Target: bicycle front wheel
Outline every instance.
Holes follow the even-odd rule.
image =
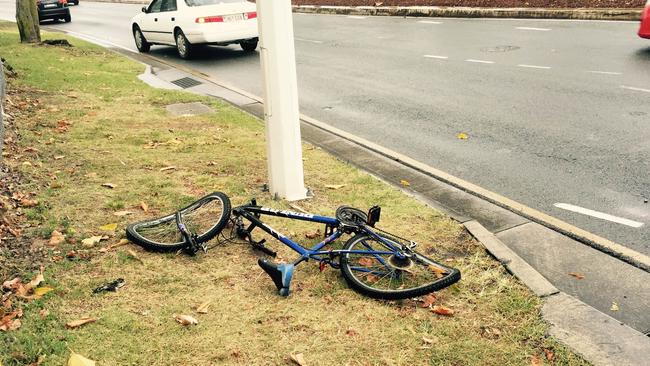
[[[356,291],[369,297],[388,300],[405,299],[424,295],[447,287],[460,280],[461,275],[457,269],[445,266],[417,252],[408,250],[393,250],[387,245],[378,239],[366,234],[358,234],[349,239],[345,244],[343,253],[340,262],[342,274],[350,286]],[[396,248],[402,248],[402,244],[382,236],[381,239],[386,241]]]
[[[222,192],[214,192],[200,199],[180,210],[183,221],[189,232],[197,235],[196,242],[198,244],[206,242],[218,235],[226,225],[230,216],[231,206],[229,198]],[[184,248],[187,244],[176,224],[175,213],[151,220],[146,220],[129,225],[126,230],[127,238],[131,241],[147,249],[161,252],[175,251]]]

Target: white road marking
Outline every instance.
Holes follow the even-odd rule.
[[[304,39],[296,37],[293,38],[297,41],[298,41],[314,43],[318,44],[322,44],[323,42],[324,41],[314,40]]]
[[[448,57],[446,56],[430,55],[424,55],[422,56],[426,58],[443,59],[448,59]]]
[[[638,222],[631,220],[619,217],[596,211],[565,203],[555,203],[554,206],[562,209],[605,220],[625,225],[636,228],[638,228],[644,225],[644,223]]]
[[[528,27],[517,27],[514,29],[523,30],[540,31],[550,31],[552,30],[548,28],[544,28]]]
[[[464,60],[467,62],[478,63],[490,64],[494,64],[494,61],[479,60],[475,59],[468,59]]]
[[[543,69],[551,69],[551,67],[545,66],[532,65],[524,64],[519,64],[518,67],[528,68]]]
[[[442,22],[436,21],[423,20],[419,20],[418,23],[427,24],[442,24]]]
[[[625,86],[622,85],[621,88],[634,91],[637,91],[650,93],[650,89],[646,89],[633,87]]]
[[[622,75],[622,73],[618,72],[599,71],[594,70],[589,70],[588,73],[598,74],[609,75]]]
[[[347,16],[347,18],[354,19],[364,19],[367,17],[363,16],[358,16],[350,15],[352,16]]]

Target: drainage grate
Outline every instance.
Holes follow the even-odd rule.
[[[170,82],[184,89],[190,88],[196,86],[201,85],[202,83],[194,79],[187,77]]]

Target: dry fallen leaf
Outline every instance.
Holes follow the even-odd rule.
[[[462,133],[458,133],[456,136],[458,139],[465,140],[469,138],[469,137],[466,133],[460,132]]]
[[[117,228],[117,223],[111,223],[99,227],[100,230],[107,231],[115,231]]]
[[[37,299],[52,291],[54,291],[54,288],[47,286],[42,286],[44,287],[39,287],[35,289],[34,290],[34,295]]]
[[[173,314],[174,319],[179,323],[186,326],[189,325],[196,325],[198,324],[198,320],[197,320],[193,317],[189,315],[185,315]]]
[[[19,329],[22,325],[20,319],[9,318],[9,315],[6,316],[0,319],[0,331],[13,331]]]
[[[127,252],[132,258],[144,264],[143,260],[139,257],[135,251],[131,249],[128,249]]]
[[[432,344],[436,341],[435,340],[430,338],[424,337],[422,337],[423,342],[426,344]]]
[[[357,336],[358,334],[359,333],[355,330],[351,328],[346,331],[346,335],[350,336],[354,337],[352,336]]]
[[[196,312],[202,314],[207,314],[210,303],[210,301],[206,301],[197,307]]]
[[[325,185],[325,188],[336,190],[346,186],[346,184],[331,185],[331,184],[329,185]]]
[[[433,294],[429,294],[422,297],[422,304],[420,304],[420,307],[425,308],[429,308],[436,300],[436,296]]]
[[[371,267],[375,264],[375,260],[371,258],[365,257],[363,257],[359,259],[358,264],[365,267]]]
[[[547,360],[552,363],[553,361],[554,363],[554,352],[551,350],[544,348],[544,350]]]
[[[20,200],[20,203],[22,207],[33,207],[39,204],[37,200],[32,200],[25,198],[24,198]]]
[[[406,180],[402,179],[401,181],[400,179],[400,184],[403,186],[407,187],[410,186],[410,182]]]
[[[321,229],[317,229],[317,230],[312,232],[306,233],[305,232],[305,237],[308,239],[314,239],[321,236],[322,234],[320,230]]]
[[[291,353],[290,356],[291,361],[300,366],[306,366],[306,362],[302,353],[296,353],[298,354]]]
[[[83,318],[73,321],[66,323],[66,328],[70,329],[74,329],[89,323],[97,322],[98,318],[90,317],[83,317]]]
[[[101,184],[101,186],[106,188],[113,189],[116,187],[114,184],[110,183],[105,183]]]
[[[585,278],[585,276],[581,274],[575,272],[571,272],[567,274],[569,274],[569,275],[574,277],[578,279],[579,280],[581,280]]]
[[[543,365],[541,358],[537,355],[533,355],[531,358],[531,365],[534,366],[539,366]]]
[[[437,315],[451,316],[454,314],[454,310],[441,305],[434,305],[432,309],[430,310],[434,313],[439,314]]]
[[[89,248],[100,242],[100,241],[104,239],[104,237],[102,236],[92,236],[88,238],[82,240],[82,246],[85,247]]]
[[[131,215],[134,213],[131,211],[126,210],[122,211],[119,211],[112,213],[116,216],[120,216],[118,217],[124,216]]]
[[[443,269],[433,265],[430,265],[429,268],[435,274],[437,278],[441,278],[445,276],[447,273],[447,271]]]
[[[2,288],[7,289],[15,289],[20,285],[21,279],[20,277],[15,277],[14,279],[3,282]]]
[[[140,208],[145,212],[148,212],[149,208],[147,204],[145,202],[141,202],[140,204]]]
[[[619,304],[618,306],[617,302],[612,302],[612,305],[610,309],[612,311],[619,311]]]
[[[67,366],[95,366],[96,362],[76,353],[72,352],[71,353],[69,360],[68,358]]]
[[[57,246],[64,242],[65,240],[65,235],[64,235],[60,232],[56,230],[54,230],[51,235],[51,237],[47,244],[50,246]]]
[[[40,273],[33,278],[30,282],[25,285],[24,284],[24,289],[27,293],[28,292],[37,287],[40,283],[44,281],[43,270],[42,266],[40,272]]]
[[[40,319],[44,319],[50,314],[49,310],[45,309],[43,309],[39,311],[39,316],[42,318]]]

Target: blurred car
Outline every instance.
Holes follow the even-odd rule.
[[[71,17],[69,8],[66,0],[37,0],[38,14],[39,18],[39,22],[45,20],[64,20],[66,23],[71,21]]]
[[[641,19],[641,23],[638,35],[643,38],[650,38],[650,0],[648,0],[642,14]]]
[[[256,50],[258,43],[258,35],[256,5],[244,0],[153,0],[148,7],[143,7],[141,13],[132,18],[132,30],[136,46],[140,52],[149,52],[151,45],[171,45],[177,48],[179,56],[184,59],[190,58],[197,45],[207,44],[220,45],[239,44],[243,50],[250,52]]]

